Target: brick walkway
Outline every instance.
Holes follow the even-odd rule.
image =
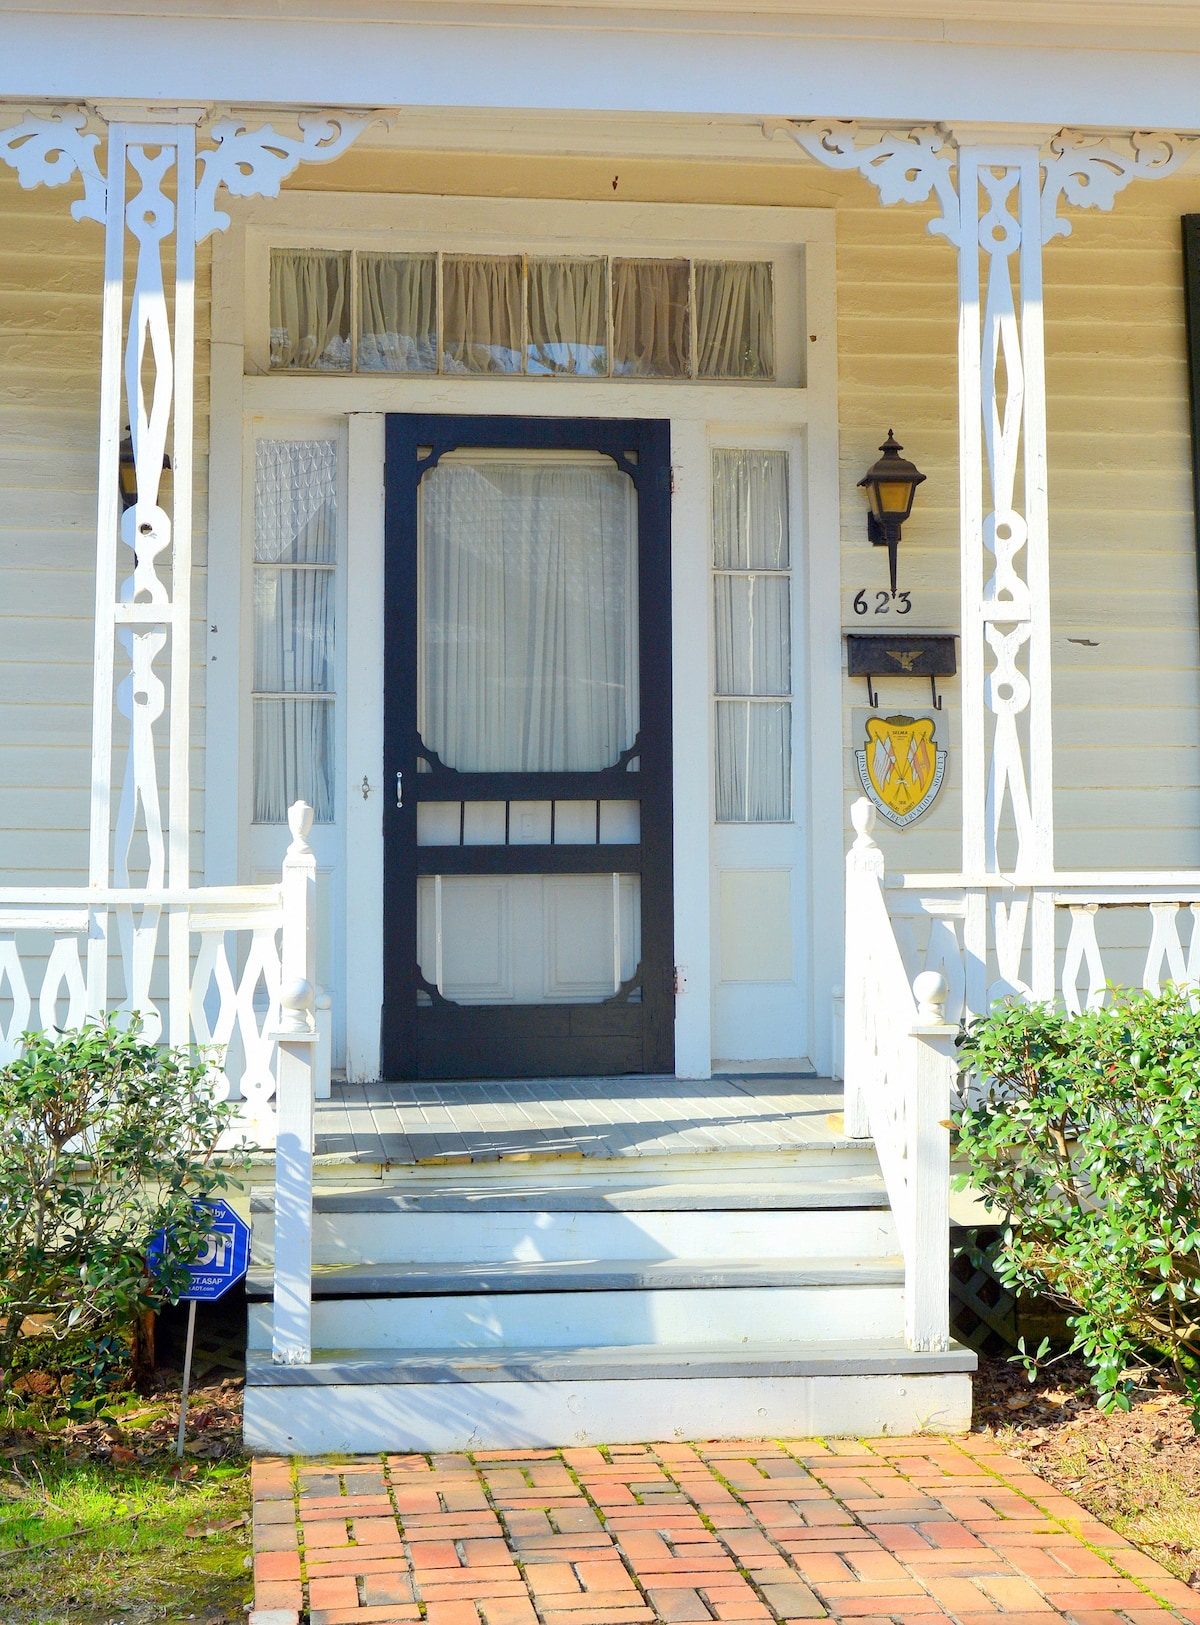
[[[975,1436],[961,1441],[935,1439],[644,1446],[312,1461],[264,1460],[254,1465],[256,1625],[291,1625],[304,1607],[315,1625],[665,1625],[834,1619],[860,1625],[933,1625],[944,1619],[975,1625],[1169,1625],[1173,1618],[1200,1625],[1200,1596],[987,1440]]]

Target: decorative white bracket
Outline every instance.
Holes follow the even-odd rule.
[[[1197,140],[1162,132],[1135,132],[1127,137],[1095,136],[1064,130],[1052,137],[1042,157],[1042,235],[1044,244],[1071,233],[1071,223],[1057,214],[1063,201],[1077,208],[1112,210],[1117,194],[1133,181],[1163,178],[1175,172],[1197,148]]]
[[[763,125],[769,139],[782,128],[812,157],[828,168],[858,172],[877,188],[882,204],[924,203],[934,194],[942,212],[929,222],[928,231],[961,245],[959,192],[956,178],[957,148],[975,145],[1039,149],[1042,174],[1042,242],[1071,234],[1071,223],[1057,213],[1064,201],[1074,207],[1112,210],[1117,194],[1136,179],[1158,179],[1174,173],[1196,147],[1196,140],[1162,132],[1134,132],[1125,137],[1060,130],[1044,144],[1036,131],[1026,136],[1018,129],[978,136],[966,129],[953,132],[940,125],[865,134],[855,122],[826,120],[801,123],[773,119]]]
[[[0,133],[0,160],[14,169],[24,189],[82,181],[83,196],[72,204],[72,215],[106,226],[101,369],[91,807],[90,885],[186,890],[190,884],[189,807],[192,470],[196,245],[231,220],[217,205],[218,194],[278,196],[282,182],[303,162],[327,162],[341,155],[375,118],[331,112],[298,116],[299,137],[223,117],[206,132],[212,144],[196,149],[203,109],[119,109],[107,122],[106,173],[97,159],[101,139],[80,107],[32,113]],[[150,992],[159,939],[160,906],[116,906],[124,970],[124,1012],[140,1012],[148,1036],[157,1038],[163,1023]],[[189,948],[186,912],[174,910],[168,947],[170,1042],[189,1043]],[[109,909],[96,906],[89,930],[87,1010],[98,1015],[108,1009]],[[129,727],[114,831],[113,703]],[[128,429],[136,479],[136,501],[123,511],[119,474],[124,424]],[[165,820],[158,774],[156,727],[166,713],[169,775]],[[125,313],[127,231],[137,244],[128,318]],[[175,239],[172,298],[164,278],[164,248]],[[116,681],[116,644],[125,652],[128,673]],[[155,667],[162,651],[169,650],[166,684]],[[127,572],[118,584],[119,547],[127,548]],[[170,470],[170,495],[163,492],[165,471]]]
[[[270,125],[251,130],[240,120],[228,119],[215,123],[209,131],[215,146],[198,154],[199,170],[196,191],[196,239],[202,242],[213,230],[226,230],[231,216],[215,207],[216,193],[222,185],[233,197],[278,197],[282,182],[302,163],[325,163],[341,156],[373,120],[361,116],[301,114],[297,121],[303,136],[298,139],[279,135]]]
[[[954,178],[955,159],[952,146],[939,126],[923,126],[904,132],[887,132],[864,138],[856,123],[829,121],[798,124],[773,121],[763,129],[770,138],[781,127],[812,157],[829,168],[860,173],[877,188],[882,204],[926,202],[934,193],[942,210],[929,224],[929,231],[958,243],[958,201]]]
[[[1015,889],[1008,897],[981,889],[969,898],[965,931],[969,970],[968,1005],[978,1011],[993,997],[1013,992],[1053,995],[1054,907],[1022,878],[1054,867],[1046,401],[1042,269],[1043,245],[1072,231],[1061,206],[1108,209],[1131,181],[1172,175],[1198,144],[1171,134],[1090,135],[1069,131],[927,127],[865,134],[852,122],[772,123],[763,127],[768,138],[782,127],[808,155],[831,169],[858,172],[876,187],[883,203],[938,203],[927,229],[958,248],[963,830],[963,872],[977,877],[1011,874]],[[997,975],[985,990],[989,937]],[[1026,929],[1032,921],[1032,949],[1026,961]]]
[[[83,181],[85,195],[71,205],[71,212],[76,220],[91,219],[103,225],[106,217],[106,182],[97,162],[96,151],[101,139],[98,134],[86,132],[87,116],[81,109],[53,110],[45,115],[31,115],[0,133],[0,159],[16,170],[20,184],[26,190],[42,185],[55,187],[68,183],[77,173]]]

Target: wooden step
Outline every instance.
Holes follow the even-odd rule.
[[[454,1173],[445,1173],[436,1188],[423,1189],[404,1184],[335,1190],[314,1189],[313,1212],[321,1214],[386,1214],[446,1212],[632,1212],[888,1208],[887,1190],[875,1165],[854,1173],[804,1176],[787,1179],[766,1176],[756,1180],[694,1180],[634,1182],[603,1184],[582,1180],[556,1184],[511,1170],[509,1179],[471,1185],[457,1182]],[[274,1191],[261,1189],[251,1195],[252,1214],[274,1213]]]
[[[732,1343],[703,1346],[619,1345],[579,1348],[506,1349],[501,1351],[372,1349],[315,1352],[310,1366],[276,1365],[264,1351],[251,1351],[247,1357],[246,1386],[290,1387],[439,1382],[536,1382],[570,1380],[627,1380],[633,1377],[702,1377],[863,1376],[975,1371],[978,1358],[972,1350],[955,1344],[946,1354],[912,1352],[899,1338],[868,1341],[829,1341],[803,1345],[787,1343]]]
[[[596,1290],[583,1278],[560,1290],[541,1290],[535,1281],[503,1292],[486,1289],[404,1295],[315,1297],[312,1307],[312,1348],[456,1348],[486,1351],[528,1347],[583,1347],[599,1344],[705,1345],[738,1341],[810,1343],[818,1341],[901,1336],[904,1325],[903,1281],[898,1273],[885,1283],[855,1278],[836,1285],[814,1274],[805,1284],[641,1285]],[[248,1303],[248,1345],[256,1350],[271,1348],[273,1311],[269,1300]],[[757,1281],[774,1278],[763,1272]]]
[[[620,1262],[611,1259],[556,1262],[515,1260],[496,1263],[360,1263],[313,1268],[313,1298],[404,1298],[487,1293],[491,1294],[636,1291],[643,1290],[904,1285],[904,1260],[895,1258],[858,1260],[802,1259],[645,1260]],[[247,1297],[258,1300],[270,1299],[273,1283],[270,1269],[257,1265],[247,1274]]]

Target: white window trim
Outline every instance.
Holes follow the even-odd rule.
[[[233,882],[249,870],[249,739],[239,723],[247,687],[244,497],[245,436],[252,431],[301,436],[340,424],[347,449],[339,687],[338,827],[342,958],[336,994],[345,1011],[347,1068],[353,1078],[376,1076],[382,987],[382,820],[388,797],[382,774],[382,664],[383,417],[389,411],[576,417],[660,417],[672,420],[674,617],[678,626],[711,622],[709,446],[766,444],[776,435],[793,447],[805,554],[793,562],[793,578],[804,605],[805,634],[793,660],[794,732],[804,776],[795,780],[794,818],[807,826],[812,1058],[822,1072],[831,1064],[833,995],[840,981],[842,804],[841,771],[841,679],[834,215],[833,210],[286,192],[276,201],[233,201],[234,225],[213,246],[212,457],[223,473],[210,498],[208,729],[205,867],[209,881]],[[789,345],[803,350],[806,385],[655,380],[267,373],[269,248],[292,244],[541,253],[630,252],[776,258],[776,337],[782,377]],[[675,639],[676,961],[687,969],[687,992],[677,1003],[676,1052],[680,1076],[706,1077],[711,1059],[710,950],[711,661],[708,638]],[[373,791],[365,801],[358,790],[364,775]]]

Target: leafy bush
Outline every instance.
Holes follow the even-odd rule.
[[[1169,1362],[1189,1395],[1200,1430],[1200,1020],[1190,995],[1174,989],[1158,996],[1116,989],[1105,1008],[1067,1016],[1049,1005],[1007,1004],[975,1022],[959,1047],[964,1064],[991,1083],[986,1097],[957,1113],[958,1147],[970,1170],[959,1182],[973,1185],[1008,1222],[997,1270],[1007,1285],[1048,1292],[1066,1306],[1075,1351],[1087,1360],[1103,1409],[1127,1409],[1139,1368]]]
[[[12,1369],[23,1326],[40,1341],[118,1327],[167,1301],[175,1301],[187,1283],[186,1261],[194,1257],[211,1224],[202,1199],[234,1183],[230,1171],[246,1158],[215,1149],[237,1106],[215,1100],[207,1066],[187,1053],[159,1048],[111,1020],[76,1032],[27,1034],[23,1056],[0,1070],[0,1373]],[[168,1240],[156,1277],[146,1270],[149,1237],[165,1228]]]

